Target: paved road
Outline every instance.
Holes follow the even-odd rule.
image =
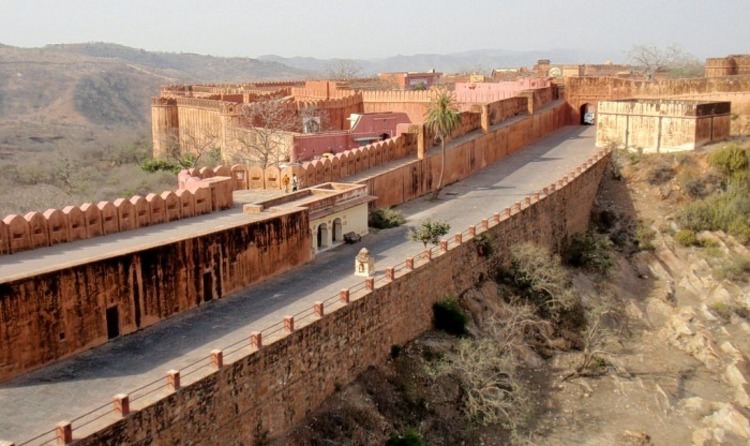
[[[375,257],[377,269],[396,264],[422,250],[422,246],[406,240],[407,230],[428,217],[446,220],[452,225],[451,234],[487,218],[528,194],[537,191],[567,173],[594,153],[594,129],[589,127],[566,127],[462,181],[446,187],[437,203],[420,198],[399,207],[407,218],[407,225],[369,235],[359,244],[347,245],[319,254],[313,262],[293,271],[248,288],[232,296],[215,301],[56,364],[0,385],[0,438],[19,442],[50,429],[60,420],[73,418],[111,400],[112,395],[130,390],[164,376],[166,370],[177,369],[206,356],[210,350],[247,339],[249,333],[277,322],[285,315],[309,308],[313,302],[335,295],[339,290],[361,282],[361,278],[352,276],[353,259],[359,249],[365,245]]]

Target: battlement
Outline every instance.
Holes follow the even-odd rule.
[[[211,176],[204,179],[196,178],[183,182],[184,187],[174,191],[167,191],[157,194],[151,193],[144,197],[137,195],[128,198],[120,198],[113,201],[101,201],[95,204],[89,202],[79,206],[67,206],[61,209],[49,209],[44,212],[30,212],[24,215],[10,214],[0,221],[0,254],[11,254],[27,250],[106,235],[191,217],[233,207],[231,182],[231,178]]]
[[[392,91],[362,91],[363,102],[368,103],[397,102],[407,103],[411,102],[430,103],[434,98],[434,91],[426,90],[421,91],[417,90],[411,91],[406,91],[394,90]]]

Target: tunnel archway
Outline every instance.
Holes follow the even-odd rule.
[[[584,103],[580,108],[579,112],[580,114],[580,120],[579,125],[594,125],[596,118],[596,105],[589,103]]]

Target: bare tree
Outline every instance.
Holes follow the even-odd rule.
[[[232,157],[235,161],[259,165],[264,167],[288,160],[293,146],[293,132],[301,130],[303,120],[287,102],[280,100],[266,100],[243,105],[242,110],[243,127],[234,128],[232,142],[235,147]]]
[[[362,76],[362,66],[354,60],[348,59],[335,59],[330,64],[326,72],[327,77],[336,80],[348,81]]]
[[[681,73],[684,75],[695,75],[696,71],[695,67],[699,67],[698,74],[702,71],[700,68],[700,62],[693,56],[678,46],[674,45],[665,48],[661,48],[653,45],[648,45],[643,44],[636,45],[628,51],[628,56],[632,63],[640,67],[648,80],[652,80],[657,71],[661,69],[676,73]]]
[[[221,148],[220,139],[218,133],[211,130],[188,128],[190,127],[180,128],[179,135],[175,135],[171,137],[172,141],[167,145],[167,157],[184,168],[190,168],[195,167],[201,163],[211,164],[217,162],[220,158]]]

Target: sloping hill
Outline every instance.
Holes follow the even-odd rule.
[[[53,45],[42,48],[18,48],[0,45],[0,120],[45,120],[53,122],[77,124],[143,126],[149,122],[149,98],[157,93],[159,85],[168,83],[191,82],[235,82],[268,79],[298,78],[304,76],[305,72],[276,62],[266,62],[248,58],[220,58],[190,54],[154,53],[118,45],[93,43],[95,44]]]

